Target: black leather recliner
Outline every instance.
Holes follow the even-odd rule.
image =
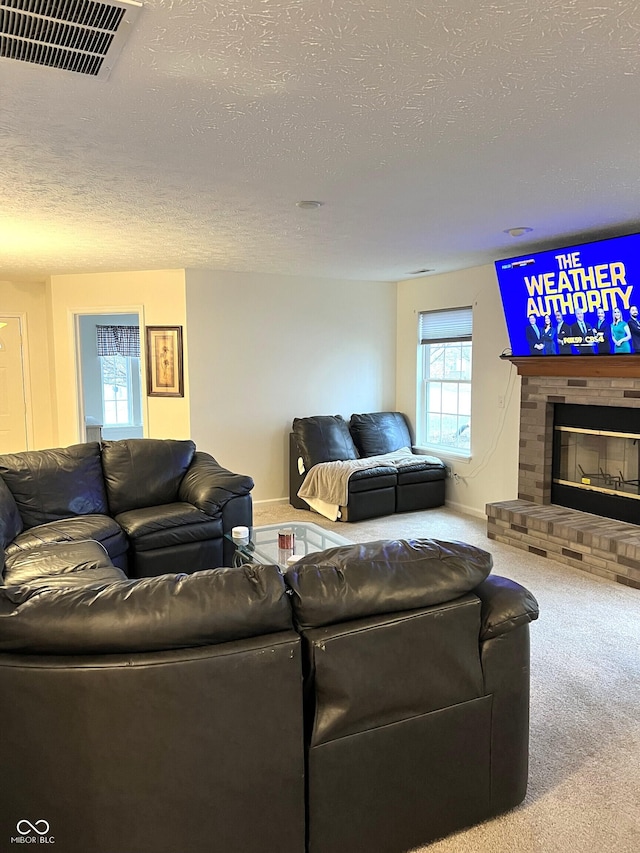
[[[406,417],[400,412],[379,412],[363,414],[352,414],[349,424],[339,415],[330,416],[326,415],[294,419],[289,440],[289,502],[297,509],[309,509],[309,505],[298,493],[308,472],[313,466],[327,462],[356,460],[388,454],[406,448],[412,449],[412,437]],[[415,461],[397,468],[381,459],[372,467],[354,470],[349,479],[347,504],[340,506],[339,519],[353,522],[394,513],[426,509],[442,505],[445,500],[446,465],[438,458],[415,453]]]
[[[416,454],[414,463],[410,466],[404,466],[397,470],[396,497],[395,512],[405,512],[426,509],[442,505],[445,501],[445,489],[446,467],[440,459],[432,456]],[[350,433],[361,457],[366,457],[389,453],[406,447],[413,448],[413,440],[406,416],[399,412],[375,412],[377,413],[352,414],[349,424]]]
[[[529,622],[538,616],[537,602],[526,589],[507,579],[490,575],[491,554],[459,542],[387,541],[340,547],[305,556],[286,572],[296,625],[304,639],[308,797],[308,853],[399,853],[495,815],[519,804],[526,794],[528,767],[529,695]]]

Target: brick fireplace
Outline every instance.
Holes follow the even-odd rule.
[[[487,533],[490,538],[624,584],[640,589],[640,526],[551,504],[553,428],[553,403],[564,403],[589,406],[640,407],[640,378],[610,375],[575,376],[577,364],[574,357],[568,360],[558,358],[553,360],[553,369],[560,373],[562,361],[575,375],[571,377],[558,375],[534,375],[535,363],[541,363],[541,359],[526,360],[525,368],[514,359],[520,370],[532,374],[522,376],[520,424],[520,450],[517,500],[492,503],[486,506],[488,521]],[[596,372],[594,359],[587,357],[580,366],[583,373]],[[622,355],[606,359],[609,372],[615,373],[615,361]],[[605,364],[598,359],[598,373],[606,373]],[[640,525],[640,500],[638,506],[638,521]],[[633,364],[633,373],[639,372]]]

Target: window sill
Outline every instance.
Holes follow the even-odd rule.
[[[444,459],[450,459],[466,463],[470,463],[472,459],[471,454],[463,451],[457,451],[453,449],[442,447],[437,447],[415,446],[413,449],[416,454],[423,455],[432,455]]]

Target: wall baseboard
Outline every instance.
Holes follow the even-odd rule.
[[[481,519],[486,521],[486,512],[482,510],[456,502],[446,500],[445,506],[455,511]]]
[[[484,520],[486,520],[486,511],[478,509],[474,507],[465,505],[460,503],[446,500],[445,506],[457,512]],[[253,500],[254,506],[274,504],[288,504],[289,500],[287,496],[280,498],[276,498],[257,500]]]

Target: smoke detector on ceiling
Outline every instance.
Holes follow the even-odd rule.
[[[137,0],[107,0],[101,3],[90,0],[0,0],[0,57],[31,63],[92,76],[98,79],[107,79],[129,35],[142,6]]]
[[[303,200],[296,202],[296,206],[301,209],[310,210],[314,210],[318,209],[323,206],[324,202],[315,200]]]
[[[506,230],[503,232],[515,238],[522,236],[533,231],[532,227],[520,226],[518,227],[513,227]]]

